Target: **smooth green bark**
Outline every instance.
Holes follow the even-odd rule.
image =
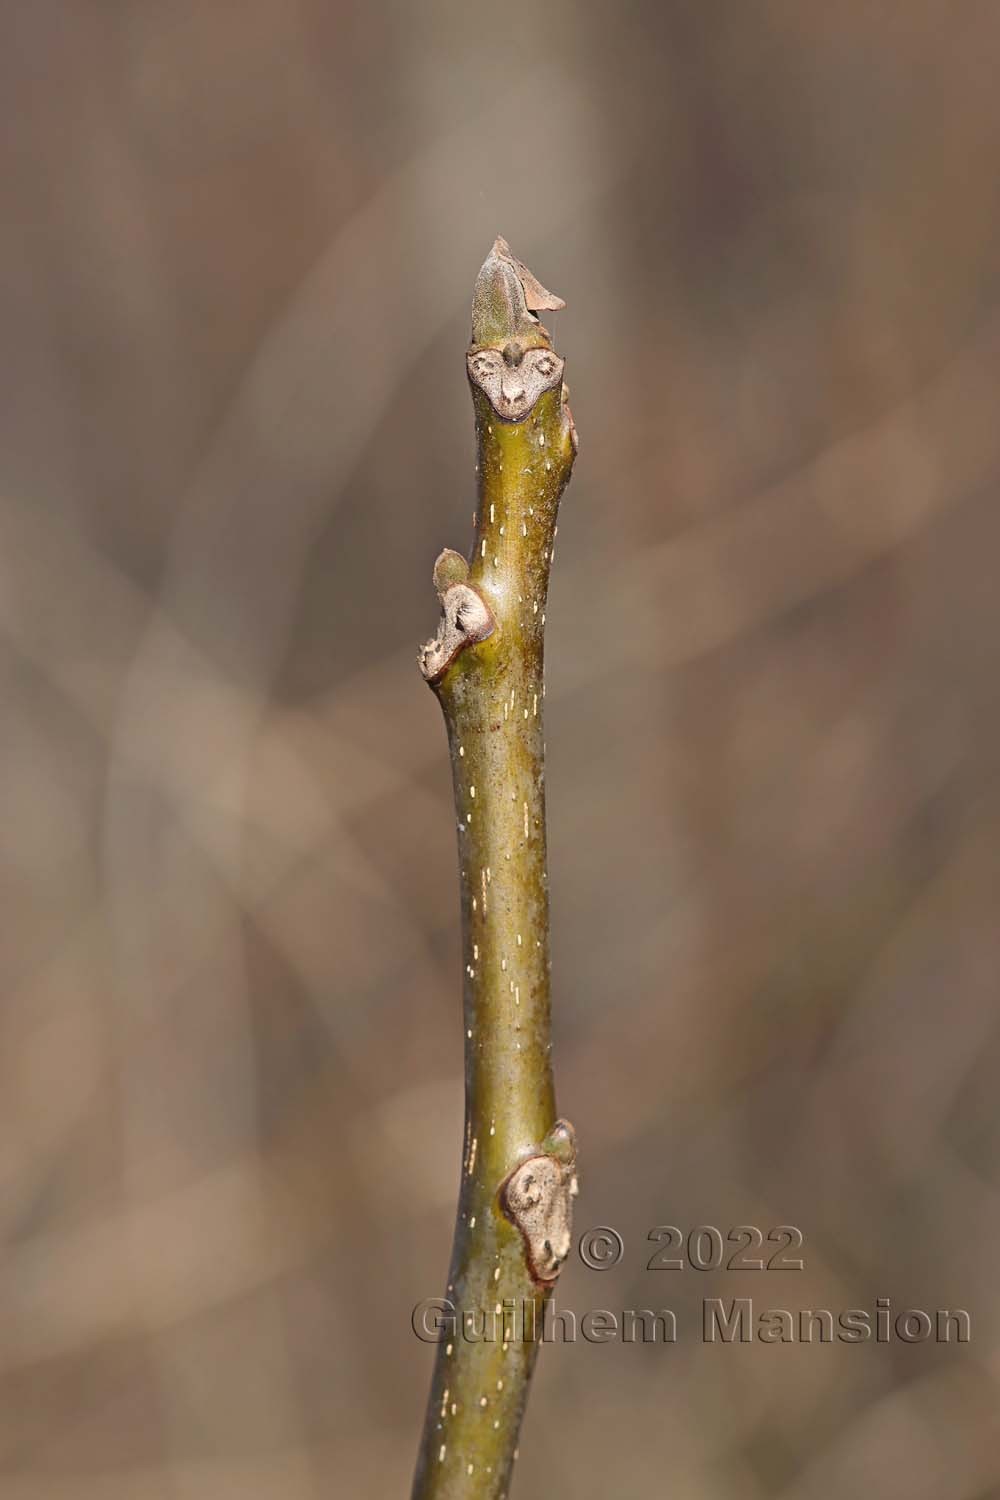
[[[413,1494],[414,1500],[479,1500],[506,1495],[546,1300],[554,1280],[539,1280],[526,1237],[504,1210],[503,1183],[520,1162],[565,1149],[565,1137],[550,1137],[556,1119],[551,1054],[543,728],[543,651],[547,593],[559,498],[569,478],[577,444],[557,356],[559,383],[541,391],[522,420],[505,420],[471,373],[478,447],[479,504],[474,546],[466,578],[456,554],[444,554],[434,575],[448,613],[449,588],[469,588],[488,608],[487,635],[465,641],[435,677],[438,658],[425,658],[425,669],[442,706],[448,733],[457,814],[463,944],[466,1113],[460,1196],[447,1296],[457,1315],[439,1344]],[[507,390],[518,394],[519,353],[551,347],[530,306],[558,306],[520,265],[493,248],[477,283],[472,349],[505,351]]]

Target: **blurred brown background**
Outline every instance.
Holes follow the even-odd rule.
[[[544,1350],[522,1442],[515,1500],[668,1494],[680,1500],[838,1500],[846,1494],[966,1500],[1000,1496],[996,1323],[1000,626],[997,7],[982,0],[481,5],[264,0],[31,0],[3,17],[0,433],[3,987],[0,1021],[0,1493],[4,1500],[285,1500],[407,1494],[432,1354],[409,1330],[412,1304],[443,1291],[461,1146],[461,1042],[454,830],[443,728],[414,660],[436,617],[429,567],[440,545],[468,546],[474,489],[471,411],[462,363],[473,278],[497,231],[569,305],[552,326],[566,357],[582,451],[564,507],[549,615],[548,736],[558,1099],[582,1140],[578,1226],[614,1224],[627,1241],[622,1265],[602,1275],[570,1263],[558,1299],[575,1309],[674,1306],[682,1331],[675,1348],[577,1345]],[[711,1347],[698,1340],[699,1299],[744,1295],[765,1306],[969,1308],[970,1346]],[[805,1273],[646,1273],[650,1226],[801,1226]]]

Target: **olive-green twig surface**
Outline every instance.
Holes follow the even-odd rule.
[[[455,1316],[444,1315],[414,1485],[413,1500],[484,1500],[507,1495],[545,1304],[569,1249],[576,1152],[572,1127],[556,1119],[551,1061],[543,726],[543,647],[547,593],[559,498],[570,476],[577,445],[560,359],[536,313],[564,306],[497,239],[477,278],[467,365],[475,410],[479,504],[472,561],[445,550],[435,564],[434,581],[443,609],[436,637],[421,652],[421,670],[442,704],[449,739],[458,829],[463,945],[466,1108],[461,1186],[446,1302]]]

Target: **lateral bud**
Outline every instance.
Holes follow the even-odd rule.
[[[433,572],[433,581],[436,592],[442,601],[448,589],[457,584],[463,584],[467,581],[469,573],[469,564],[463,556],[452,549],[444,548],[435,561]]]

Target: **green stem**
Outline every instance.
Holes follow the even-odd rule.
[[[445,552],[434,571],[444,613],[437,639],[425,648],[422,664],[444,711],[450,748],[458,829],[463,944],[466,1107],[461,1187],[447,1295],[443,1325],[413,1491],[414,1500],[479,1500],[506,1495],[546,1301],[567,1251],[575,1150],[571,1128],[556,1121],[551,1063],[548,922],[544,791],[543,652],[546,601],[559,498],[571,472],[576,443],[559,361],[533,311],[559,305],[498,240],[477,281],[469,362],[478,438],[479,507],[472,563]]]

